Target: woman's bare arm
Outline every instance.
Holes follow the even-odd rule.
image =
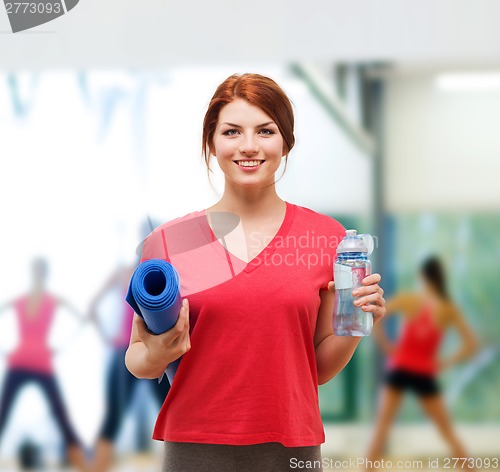
[[[456,329],[462,341],[462,347],[453,355],[440,361],[439,365],[441,369],[446,369],[472,356],[477,350],[479,345],[476,337],[472,329],[466,320],[464,315],[458,307],[452,304],[450,312],[450,325]]]
[[[83,322],[87,321],[87,319],[84,314],[74,307],[68,300],[61,298],[57,298],[57,304],[65,308],[73,315],[78,319]]]

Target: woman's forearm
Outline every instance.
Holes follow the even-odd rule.
[[[477,344],[471,343],[465,346],[453,355],[440,361],[440,365],[442,369],[448,368],[465,360],[473,355],[477,350]]]
[[[337,375],[347,364],[352,357],[362,337],[344,336],[336,336],[332,334],[324,339],[316,348],[316,360],[318,376],[318,382],[320,385],[326,383]]]
[[[137,378],[152,379],[158,378],[162,375],[168,364],[169,363],[164,363],[152,362],[148,356],[147,348],[141,341],[131,344],[127,350],[125,357],[125,363],[128,370]]]

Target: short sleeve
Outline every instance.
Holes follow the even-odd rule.
[[[143,243],[142,248],[140,263],[152,259],[162,259],[170,262],[167,247],[165,236],[162,228],[157,228],[151,233],[147,236]]]
[[[325,229],[324,227],[325,244],[323,249],[327,257],[323,257],[325,264],[325,280],[324,285],[321,285],[320,292],[328,290],[328,283],[334,279],[333,269],[336,256],[336,251],[339,244],[345,236],[345,228],[340,222],[333,218],[325,215],[326,220]]]

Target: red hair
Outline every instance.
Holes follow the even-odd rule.
[[[257,106],[270,116],[277,126],[283,139],[286,159],[295,143],[293,131],[294,125],[294,117],[291,102],[281,88],[270,78],[257,74],[246,73],[241,75],[236,74],[232,75],[219,85],[209,104],[203,123],[202,151],[208,170],[210,154],[213,147],[213,140],[221,109],[235,99],[240,98],[244,99],[252,105]]]

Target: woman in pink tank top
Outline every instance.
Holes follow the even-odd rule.
[[[81,443],[69,419],[55,375],[52,362],[52,353],[47,341],[56,308],[63,305],[80,318],[77,311],[67,302],[47,292],[45,288],[45,282],[47,274],[47,262],[43,259],[39,258],[34,260],[32,265],[33,283],[31,291],[27,294],[1,307],[0,312],[10,308],[14,308],[19,328],[19,338],[18,347],[8,356],[7,370],[0,399],[0,440],[8,420],[12,406],[19,392],[25,384],[36,383],[42,391],[49,402],[52,414],[63,435],[66,444],[69,461],[77,470],[88,471],[89,469]]]
[[[379,324],[374,329],[375,338],[388,357],[385,381],[382,389],[373,438],[367,457],[372,463],[380,458],[393,421],[404,397],[405,390],[409,390],[416,394],[424,412],[436,425],[452,451],[454,457],[468,457],[464,447],[454,430],[436,379],[437,374],[442,370],[466,359],[474,353],[477,348],[477,342],[473,333],[464,316],[450,298],[447,291],[444,269],[439,259],[432,256],[424,262],[419,273],[424,285],[422,293],[407,293],[397,295],[387,302],[387,315],[402,313],[403,323],[401,334],[395,342],[389,340]],[[449,329],[455,329],[462,339],[462,348],[454,355],[445,359],[439,359],[439,350],[445,335]]]

